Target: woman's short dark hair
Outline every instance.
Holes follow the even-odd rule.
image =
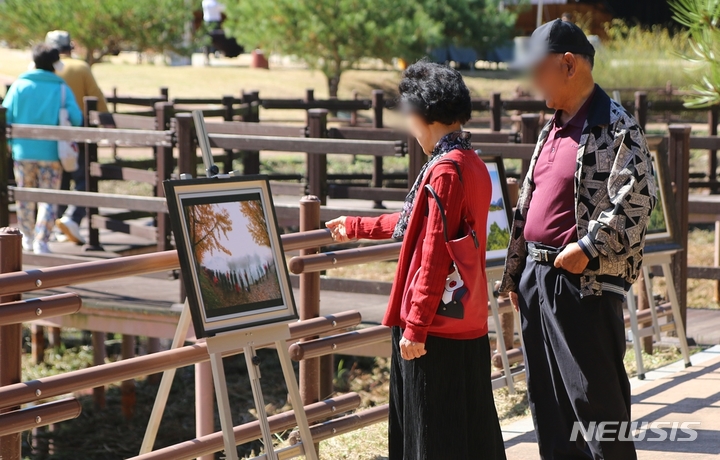
[[[420,115],[428,124],[438,122],[448,125],[458,122],[465,124],[471,117],[472,106],[470,93],[459,72],[447,66],[420,60],[406,69],[399,87],[401,105],[404,109]]]
[[[59,51],[53,47],[44,43],[41,43],[34,46],[32,52],[34,64],[36,69],[44,70],[54,72],[53,64],[60,59]]]

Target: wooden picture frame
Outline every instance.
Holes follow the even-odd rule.
[[[212,336],[220,332],[236,330],[266,324],[294,321],[298,318],[268,180],[266,176],[243,176],[226,178],[211,178],[165,181],[164,185],[171,222],[196,335],[199,338]]]
[[[509,243],[512,221],[512,205],[509,200],[507,181],[502,156],[483,155],[478,152],[479,157],[486,165],[491,178],[493,194],[488,220],[486,260],[486,266],[490,267],[504,265],[507,254],[507,248]]]
[[[677,216],[675,209],[675,203],[672,197],[672,192],[669,174],[669,163],[667,149],[667,143],[661,143],[657,149],[651,151],[656,180],[658,197],[656,205],[651,215],[645,241],[645,252],[655,252],[680,249]]]

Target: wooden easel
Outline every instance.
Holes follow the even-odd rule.
[[[242,348],[244,353],[261,430],[265,444],[266,456],[269,460],[278,460],[285,449],[275,452],[260,382],[259,360],[256,354],[256,347],[274,344],[279,357],[302,442],[304,454],[309,460],[317,460],[317,455],[314,448],[308,422],[298,387],[291,359],[287,349],[287,341],[291,338],[287,323],[266,325],[219,334],[206,340],[209,352],[226,454],[227,460],[238,460],[230,406],[222,358],[222,354]],[[296,446],[292,446],[293,457],[298,454]]]
[[[500,355],[503,366],[504,377],[503,378],[504,384],[499,387],[507,386],[510,394],[515,394],[515,375],[524,373],[524,368],[515,372],[511,371],[504,339],[500,325],[499,304],[494,294],[494,286],[495,280],[502,278],[504,266],[502,265],[491,267],[486,267],[486,271],[488,283],[488,297],[491,311],[495,325],[497,338],[496,341],[496,346]],[[521,343],[523,339],[519,313],[513,307],[513,314],[515,322],[515,328],[518,332]],[[500,381],[497,378],[494,382]],[[494,384],[493,389],[497,389]]]
[[[290,338],[289,324],[284,322],[259,326],[221,333],[206,339],[210,360],[226,456],[227,460],[238,460],[233,424],[222,357],[223,353],[232,353],[240,350],[244,353],[266,453],[260,457],[270,460],[288,459],[302,454],[309,460],[318,460],[291,360],[287,348],[287,342]],[[260,382],[261,377],[256,349],[273,344],[277,351],[302,442],[280,450],[275,450],[269,424]],[[165,408],[176,369],[164,371],[139,454],[151,452],[154,444],[161,419]],[[218,168],[214,164],[203,116],[201,111],[192,111],[205,166],[208,177],[231,177],[235,174],[223,176],[218,175]],[[187,299],[184,304],[172,344],[172,348],[179,348],[186,339],[191,320],[190,308]]]
[[[692,365],[691,363],[685,328],[682,321],[679,302],[674,284],[671,266],[673,255],[677,253],[677,249],[658,252],[646,253],[644,257],[643,272],[647,294],[650,304],[652,326],[640,329],[637,317],[637,307],[634,295],[631,291],[627,297],[628,309],[631,324],[632,340],[635,354],[638,378],[643,381],[645,377],[645,371],[642,359],[642,349],[641,338],[654,334],[656,342],[661,340],[661,332],[675,330],[679,340],[680,348],[686,368]],[[665,277],[672,314],[672,320],[668,319],[668,323],[660,326],[656,308],[654,304],[650,271],[651,266],[660,266]]]

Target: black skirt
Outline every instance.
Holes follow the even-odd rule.
[[[457,340],[428,336],[426,343],[427,354],[420,358],[409,361],[402,359],[399,348],[402,331],[399,327],[392,327],[392,362],[390,387],[389,460],[506,460],[502,435],[494,402],[490,374],[490,347],[487,335],[477,339],[467,340]]]

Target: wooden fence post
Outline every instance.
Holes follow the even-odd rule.
[[[247,117],[243,117],[243,121],[257,123],[259,122],[259,92],[254,90],[247,93],[243,92],[243,102],[250,105],[249,115]],[[245,175],[260,174],[260,159],[258,151],[243,151],[243,174]]]
[[[214,388],[212,372],[210,362],[205,362],[194,364],[195,378],[195,410],[196,438],[211,434],[215,431],[214,426]],[[215,456],[212,454],[199,457],[197,460],[214,460]]]
[[[0,367],[0,387],[21,382],[22,332],[22,324],[15,324],[11,325],[0,326]],[[18,229],[5,227],[0,230],[0,273],[8,273],[22,270],[22,235]],[[4,460],[21,460],[21,433],[11,434],[0,438],[0,458]],[[0,303],[10,302],[20,300],[21,295],[0,296]],[[7,412],[21,408],[14,407],[0,412]]]
[[[126,419],[130,419],[133,417],[136,403],[136,394],[135,379],[130,379],[121,382],[121,401],[122,411]],[[123,360],[135,357],[135,336],[122,334],[121,357]]]
[[[310,88],[307,88],[305,92],[304,103],[309,104],[314,101],[314,89]],[[306,125],[309,125],[310,121],[309,108],[307,112],[306,110]]]
[[[93,366],[97,366],[105,364],[106,349],[105,348],[105,333],[98,331],[92,331],[93,362]],[[100,386],[93,388],[93,399],[95,407],[99,409],[104,409],[106,406],[105,386]]]
[[[540,114],[522,114],[521,117],[522,122],[521,131],[521,139],[523,144],[533,144],[537,143],[539,134],[539,126]],[[528,172],[530,164],[530,160],[522,160],[522,165],[520,178],[521,184]]]
[[[636,91],[635,94],[635,116],[636,120],[643,130],[645,130],[647,124],[648,106],[648,102],[647,93],[643,91]]]
[[[117,113],[117,102],[115,102],[117,99],[118,94],[117,89],[117,87],[113,87],[112,90],[112,96],[114,100],[112,106],[112,111],[113,113]]]
[[[648,115],[648,101],[647,92],[641,91],[636,91],[634,104],[635,106],[635,116],[636,120],[643,130],[646,130]],[[638,311],[654,308],[654,299],[648,299],[645,282],[652,282],[645,279],[644,275],[641,273],[635,284],[634,291],[637,297],[636,307]],[[642,346],[644,351],[649,354],[652,354],[654,350],[652,336],[642,337]],[[652,324],[647,322],[639,325],[641,327],[647,327]],[[631,291],[629,295],[634,295]]]
[[[30,325],[31,347],[32,360],[34,364],[39,364],[44,361],[45,343],[45,338],[44,327],[40,325],[34,323]]]
[[[313,273],[303,273],[299,275],[299,288],[300,292],[299,313],[300,321],[318,317],[320,313],[320,272]],[[321,399],[321,370],[319,357],[300,361],[299,368],[299,389],[303,405],[313,404]],[[321,200],[316,196],[309,195],[301,198],[300,203],[299,228],[300,232],[320,229],[320,216]],[[299,255],[309,255],[319,253],[319,248],[302,249]],[[302,340],[310,340],[318,337],[309,337]],[[319,451],[319,443],[314,446]]]
[[[718,165],[717,150],[709,150],[709,158],[708,179],[711,185],[710,186],[711,193],[718,193],[719,189],[717,182],[717,171]],[[708,111],[708,130],[709,136],[718,136],[718,126],[720,115],[720,106],[714,105]]]
[[[307,154],[307,171],[308,193],[317,197],[324,206],[327,202],[327,154]],[[312,109],[308,110],[309,121],[308,126],[309,138],[323,138],[327,137],[327,119],[328,111],[325,109]]]
[[[226,95],[222,97],[222,103],[224,110],[223,121],[228,122],[232,122],[234,114],[233,111],[233,107],[235,98],[231,95]],[[223,171],[227,174],[233,171],[233,161],[234,153],[232,149],[225,149],[224,152],[226,157],[223,163]]]
[[[196,135],[192,115],[188,113],[180,113],[176,115],[176,132],[178,151],[178,166],[179,174],[189,174],[193,177],[197,177],[197,148]]]
[[[159,91],[160,93],[160,98],[165,101],[169,101],[169,88],[167,87],[160,87]]]
[[[357,117],[357,110],[352,110],[350,116],[350,126],[357,126],[357,122],[358,118]],[[354,100],[358,100],[359,98],[359,94],[357,90],[353,90],[352,93],[352,99]]]
[[[12,159],[8,147],[6,131],[6,107],[0,107],[0,227],[5,227],[9,226],[9,198],[8,185],[10,174],[12,167]]]
[[[427,162],[427,156],[418,142],[413,136],[408,136],[408,190],[412,187],[424,164]]]
[[[159,197],[164,197],[164,192],[163,181],[171,178],[173,170],[173,146],[159,146],[155,148],[156,158],[156,163],[157,181],[155,195]],[[168,213],[158,213],[156,217],[157,227],[157,251],[165,251],[171,249],[171,231],[169,217]],[[157,124],[156,129],[162,131],[169,130],[174,113],[173,104],[168,102],[157,102],[155,106]]]
[[[85,161],[86,191],[98,193],[98,179],[91,174],[91,164],[98,161],[97,143],[85,143]],[[86,251],[102,251],[99,240],[99,230],[93,227],[92,220],[94,215],[98,215],[98,208],[94,207],[88,207],[86,212],[87,216],[89,236],[87,244],[82,248]],[[91,127],[89,113],[97,110],[98,98],[85,96],[84,101],[84,126]]]
[[[61,327],[49,327],[48,333],[49,343],[53,348],[59,349],[62,345],[61,332]]]
[[[372,90],[372,105],[374,114],[373,127],[377,129],[383,128],[384,96],[384,92],[381,90]],[[373,156],[372,187],[383,188],[383,156]],[[385,207],[381,201],[375,201],[374,208],[379,209],[385,209]]]
[[[690,125],[669,125],[669,159],[672,178],[672,186],[675,202],[675,208],[679,224],[678,228],[682,250],[674,256],[673,270],[675,286],[678,296],[683,324],[687,324],[687,260],[689,217],[688,211],[689,188],[689,144],[691,129]]]
[[[160,339],[156,337],[147,337],[147,354],[158,353],[161,349]],[[155,373],[157,374],[152,374],[147,377],[147,382],[155,385],[159,384],[163,373]]]
[[[644,310],[654,307],[654,299],[649,299],[647,295],[646,282],[653,282],[650,280],[645,280],[644,274],[641,271],[637,280],[634,284],[634,294],[632,289],[627,295],[636,295],[637,299],[636,305],[638,312]],[[653,354],[654,350],[653,340],[653,336],[642,337],[641,341],[644,353]],[[652,322],[646,322],[638,324],[640,328],[648,327],[652,326]]]
[[[491,118],[490,127],[491,131],[497,132],[501,131],[502,123],[502,102],[501,93],[497,92],[493,92],[491,96],[490,103]]]

